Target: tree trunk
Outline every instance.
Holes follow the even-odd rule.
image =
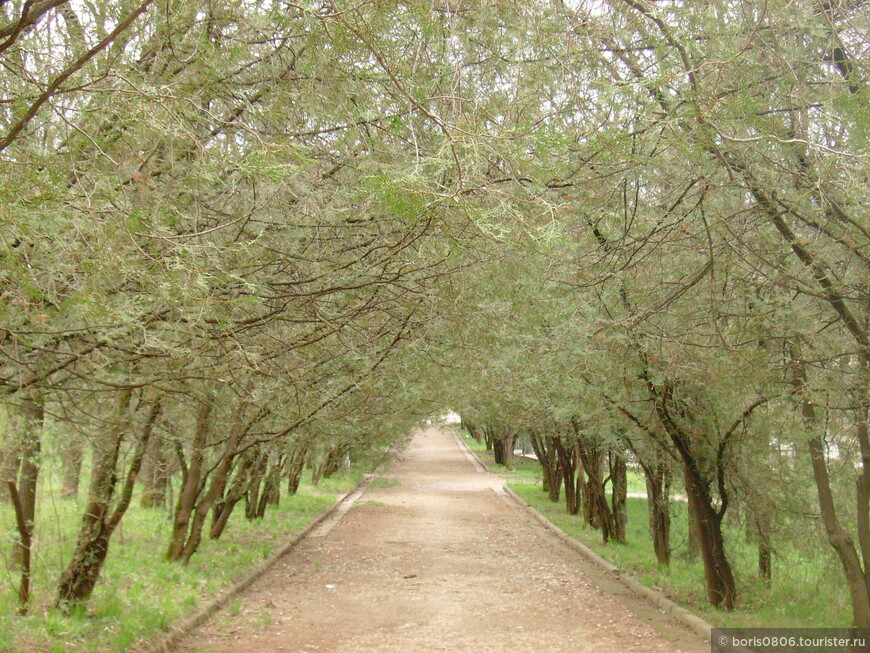
[[[250,482],[252,466],[259,460],[258,454],[248,451],[243,455],[235,473],[234,477],[223,497],[214,503],[212,514],[212,522],[209,535],[210,539],[218,540],[221,536],[236,505],[246,494]]]
[[[480,431],[476,425],[467,422],[463,422],[462,426],[467,429],[469,433],[474,440],[479,443],[483,443],[483,437]]]
[[[559,462],[559,469],[562,475],[565,490],[566,512],[571,515],[575,515],[579,512],[580,506],[577,484],[575,480],[575,475],[578,461],[573,444],[569,447],[559,438],[553,438],[553,444],[556,450]]]
[[[350,447],[346,444],[340,444],[329,448],[321,464],[317,477],[318,481],[323,478],[329,478],[341,468],[345,456],[348,452]]]
[[[799,361],[793,361],[793,385],[801,394],[801,410],[802,420],[808,439],[808,450],[818,497],[821,517],[829,543],[835,551],[841,563],[849,591],[853,615],[853,626],[859,628],[870,628],[870,586],[867,567],[862,567],[862,558],[866,566],[870,552],[868,529],[867,506],[870,490],[868,483],[870,448],[868,443],[866,398],[860,402],[856,423],[857,433],[862,455],[862,472],[856,480],[857,525],[862,552],[861,559],[849,534],[840,524],[830,485],[830,480],[824,446],[814,405],[808,395],[805,365]],[[862,368],[867,369],[866,360],[862,360]]]
[[[580,444],[576,440],[573,445],[572,451],[575,464],[575,499],[577,503],[577,508],[575,514],[578,514],[581,508],[586,505],[586,499],[585,495],[586,489],[586,476],[580,452]]]
[[[212,401],[200,402],[197,414],[196,429],[191,448],[190,462],[183,476],[183,482],[177,500],[170,543],[165,556],[168,561],[178,560],[182,558],[191,516],[195,508],[197,498],[202,490],[203,480],[204,451],[209,431],[209,418],[212,408]]]
[[[608,504],[604,486],[604,480],[605,450],[598,444],[580,436],[579,428],[575,425],[580,456],[586,476],[586,494],[589,504],[585,509],[585,515],[589,524],[595,528],[600,528],[603,540],[606,543],[616,535],[616,526],[613,514]]]
[[[22,447],[23,443],[19,440],[17,430],[11,429],[8,438],[4,445],[0,462],[0,480],[2,480],[4,488],[8,488],[9,483],[16,484],[16,490],[22,455]],[[0,494],[0,501],[6,504],[13,505],[12,494],[4,490]],[[9,418],[11,423],[13,418]]]
[[[626,528],[628,519],[627,510],[627,469],[625,457],[611,449],[610,456],[611,498],[612,512],[614,523],[614,539],[620,543],[626,543]]]
[[[250,521],[257,519],[259,509],[261,488],[263,482],[263,478],[260,474],[252,478],[245,496],[246,505],[245,506],[245,517]]]
[[[657,463],[653,466],[643,465],[646,481],[649,518],[649,528],[652,539],[657,560],[660,565],[669,566],[671,552],[669,539],[670,529],[669,496],[670,476],[666,465],[662,463]]]
[[[7,480],[7,487],[14,512],[20,540],[16,544],[16,550],[19,546],[22,550],[21,559],[18,564],[21,571],[21,577],[18,595],[19,601],[18,614],[23,615],[27,614],[30,594],[31,566],[32,524],[27,521],[24,508],[15,483]]]
[[[268,465],[268,470],[264,477],[261,493],[257,504],[256,517],[260,519],[264,518],[266,509],[269,505],[278,505],[280,497],[280,483],[283,460],[273,460],[274,452],[270,457]]]
[[[84,457],[84,443],[82,439],[76,438],[69,438],[62,448],[62,483],[61,496],[65,498],[77,498],[78,492],[82,465]]]
[[[127,418],[131,394],[130,388],[118,392],[113,420],[114,425],[108,435],[95,444],[91,483],[88,502],[83,517],[82,526],[72,558],[60,579],[56,606],[66,611],[76,604],[85,602],[90,598],[107,555],[111,536],[128,508],[152,429],[161,409],[159,399],[153,403],[130,463],[120,497],[112,510],[112,502],[117,484],[117,466],[122,442],[128,429]]]
[[[166,447],[163,438],[152,438],[145,460],[143,474],[143,491],[141,495],[140,504],[142,508],[152,508],[165,506],[167,502],[167,493],[171,466],[166,453]]]
[[[257,462],[252,466],[250,480],[245,495],[245,516],[249,521],[256,519],[262,482],[267,468],[268,458],[268,454],[260,451]],[[312,483],[316,485],[319,480],[319,475],[324,465],[317,465],[316,469],[313,475]]]
[[[544,473],[546,481],[546,491],[548,496],[548,500],[553,503],[557,503],[560,501],[560,497],[562,482],[562,478],[559,473],[558,464],[557,462],[556,464],[548,468]]]
[[[531,433],[530,436],[531,443],[542,469],[543,483],[543,489],[547,492],[549,500],[554,503],[559,503],[562,481],[559,468],[558,454],[553,443],[554,438],[550,437],[541,436]]]
[[[733,610],[736,599],[736,585],[729,562],[726,555],[721,527],[722,517],[724,513],[716,510],[705,486],[697,473],[693,473],[687,466],[686,474],[687,482],[687,498],[696,515],[695,528],[705,571],[705,577],[708,599],[713,606],[723,605],[728,610]]]
[[[227,525],[233,511],[235,507],[244,496],[244,490],[238,494],[233,493],[229,495],[223,500],[217,510],[213,514],[213,520],[210,529],[209,538],[213,540],[219,540]]]
[[[709,601],[714,606],[724,605],[727,610],[733,610],[736,600],[736,584],[726,553],[721,523],[728,506],[728,498],[725,488],[725,471],[721,457],[724,444],[720,443],[719,458],[715,476],[707,477],[713,472],[703,472],[691,445],[698,440],[697,436],[686,431],[671,414],[671,409],[682,410],[673,397],[674,388],[672,383],[656,387],[644,371],[645,378],[659,421],[682,459],[691,524],[691,514],[695,515],[694,524],[689,529],[696,534],[704,567],[706,588]],[[714,477],[718,485],[720,506],[715,508],[711,487]]]
[[[759,575],[766,587],[770,587],[772,579],[772,551],[770,541],[770,530],[769,519],[757,515],[751,518],[750,527],[752,530],[753,539],[755,540],[758,548],[758,569]]]
[[[483,435],[483,439],[485,444],[486,451],[493,451],[494,447],[494,439],[492,429],[485,425],[482,428]]]
[[[699,518],[696,510],[692,502],[687,502],[687,532],[686,555],[689,560],[695,560],[700,556],[701,548],[698,536],[698,522]],[[690,483],[686,479],[685,484],[686,488]]]
[[[189,530],[186,541],[183,546],[180,555],[183,564],[187,565],[200,544],[204,524],[209,512],[217,499],[221,497],[224,493],[237,452],[238,445],[246,430],[243,423],[244,411],[244,404],[236,412],[235,418],[221,458],[211,475],[208,490],[199,494],[196,500],[196,506],[191,517]]]
[[[285,474],[287,479],[287,492],[290,496],[296,494],[301,480],[309,447],[309,443],[307,439],[299,442],[293,445],[293,452],[287,459]]]
[[[493,443],[494,463],[502,465],[509,469],[513,469],[513,450],[515,437],[515,433],[510,429],[505,429],[497,431],[493,428],[491,438]]]
[[[831,491],[823,440],[820,436],[809,435],[808,448],[819,501],[821,515],[828,541],[837,554],[843,569],[850,595],[853,613],[853,626],[859,628],[870,628],[870,593],[868,589],[867,578],[856,549],[849,535],[840,525]],[[803,400],[804,419],[808,427],[816,428],[814,410],[809,400]],[[861,488],[859,484],[859,497]]]
[[[31,546],[36,510],[37,490],[41,444],[41,437],[44,415],[44,407],[41,397],[29,396],[24,399],[21,409],[20,430],[17,437],[20,444],[19,466],[17,482],[17,499],[20,504],[21,513],[27,530],[26,534],[19,529],[20,540],[13,546],[10,566],[20,568],[23,580],[25,573],[29,578],[30,572]],[[16,502],[13,497],[13,507]],[[16,506],[15,513],[19,512]]]

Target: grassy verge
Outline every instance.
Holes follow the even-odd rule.
[[[671,501],[671,520],[672,562],[670,568],[659,568],[648,531],[647,500],[643,498],[628,498],[627,544],[603,544],[599,531],[587,526],[581,517],[566,515],[563,504],[550,503],[542,489],[538,463],[517,459],[514,471],[495,464],[483,445],[464,434],[464,440],[493,472],[501,475],[515,492],[564,531],[621,569],[629,571],[642,583],[659,590],[677,603],[698,614],[713,625],[725,627],[845,627],[851,623],[851,609],[838,564],[831,552],[820,545],[815,555],[810,555],[805,545],[800,547],[791,542],[778,542],[775,547],[774,578],[769,589],[759,580],[756,573],[757,551],[747,540],[740,526],[726,523],[726,544],[738,584],[738,608],[729,613],[711,607],[705,598],[702,562],[688,556],[686,545],[687,521],[686,503]],[[630,482],[629,492],[643,491],[643,477]]]
[[[279,507],[270,508],[262,520],[251,523],[244,518],[244,507],[239,505],[220,541],[204,540],[188,566],[163,561],[162,554],[167,545],[171,525],[164,509],[142,509],[135,500],[110,544],[109,555],[99,583],[86,611],[66,616],[50,609],[59,576],[71,554],[84,501],[83,491],[78,500],[60,499],[56,486],[48,482],[41,490],[36,532],[32,607],[30,616],[16,616],[17,574],[0,570],[0,651],[68,653],[123,651],[136,641],[154,635],[247,573],[296,532],[301,531],[341,494],[355,486],[363,476],[361,471],[342,472],[314,487],[306,479],[295,496],[282,496]],[[12,524],[11,512],[5,506],[0,509],[0,524]],[[3,541],[11,542],[12,532],[8,528]],[[3,556],[8,556],[8,547],[4,546]]]

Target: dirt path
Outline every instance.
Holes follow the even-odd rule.
[[[710,650],[703,642],[627,592],[622,585],[605,577],[500,493],[501,479],[478,471],[467,460],[450,431],[431,428],[418,434],[400,460],[342,517],[318,529],[252,587],[234,604],[181,643],[176,651],[265,653],[315,651],[531,651],[669,652],[678,650],[693,653]]]

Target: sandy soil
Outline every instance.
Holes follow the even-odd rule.
[[[227,609],[182,642],[175,651],[267,653],[314,651],[503,651],[708,652],[708,646],[591,566],[501,493],[501,479],[477,470],[466,458],[450,430],[430,428],[417,434],[405,454],[349,509],[315,531]]]

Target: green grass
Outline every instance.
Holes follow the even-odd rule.
[[[621,569],[629,571],[643,584],[658,589],[674,601],[698,614],[714,625],[725,627],[843,627],[851,624],[851,608],[838,563],[821,539],[814,554],[808,553],[805,543],[799,547],[794,541],[775,542],[774,579],[769,589],[757,577],[757,549],[746,540],[741,528],[725,523],[726,546],[738,584],[738,607],[730,613],[710,607],[705,596],[703,566],[699,559],[690,559],[687,554],[687,508],[685,502],[671,501],[671,529],[672,561],[669,569],[659,568],[648,531],[647,499],[628,498],[627,544],[603,543],[599,531],[587,526],[581,517],[567,515],[563,504],[550,503],[542,489],[539,464],[518,460],[514,471],[495,465],[490,452],[465,433],[464,440],[492,471],[502,476],[515,492],[564,531]],[[644,492],[642,473],[629,472],[629,492]]]
[[[335,500],[337,494],[351,490],[362,477],[361,471],[341,472],[313,487],[306,476],[296,496],[281,496],[280,506],[268,509],[264,519],[251,523],[244,518],[244,505],[238,505],[222,538],[216,542],[205,539],[188,566],[162,560],[171,527],[165,509],[141,509],[136,498],[111,541],[109,554],[99,582],[87,609],[65,616],[51,609],[59,576],[73,551],[85,494],[82,487],[78,500],[61,499],[51,470],[46,470],[40,489],[33,567],[33,592],[30,615],[16,616],[18,575],[0,567],[0,651],[62,652],[68,653],[122,651],[138,640],[152,636],[209,599],[264,560],[291,535],[300,531]],[[14,533],[11,510],[6,505],[0,508],[5,563]]]
[[[471,450],[477,452],[481,452],[486,451],[486,445],[482,442],[478,442],[471,437],[466,431],[462,431],[461,434],[464,441]]]

